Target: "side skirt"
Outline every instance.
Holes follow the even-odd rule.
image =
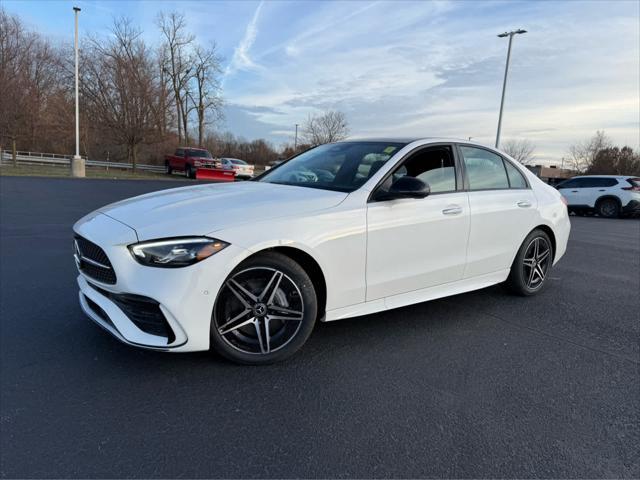
[[[395,295],[327,311],[326,316],[321,320],[326,322],[365,315],[441,298],[481,289],[505,281],[509,274],[509,268],[487,274],[431,287]]]

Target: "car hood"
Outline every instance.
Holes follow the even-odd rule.
[[[346,198],[346,193],[309,188],[272,184],[264,182],[236,182],[238,183],[211,184],[165,190],[139,196],[102,207],[99,211],[134,229],[140,241],[159,238],[192,235],[205,235],[237,224],[260,221],[275,218],[299,215],[326,209],[338,204]]]

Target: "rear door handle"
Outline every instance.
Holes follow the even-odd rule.
[[[577,190],[573,190],[570,192],[574,193],[578,193],[578,191]]]
[[[527,201],[518,201],[517,204],[517,206],[523,208],[527,208],[531,207],[531,203]]]
[[[451,205],[441,211],[445,215],[456,215],[461,214],[463,210],[461,209],[463,208],[458,205]]]

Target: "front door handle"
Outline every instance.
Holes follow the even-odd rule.
[[[517,206],[523,208],[527,208],[531,207],[531,203],[527,201],[518,201],[517,204]]]
[[[573,190],[570,192],[574,193],[578,193],[578,191],[577,190]]]
[[[463,210],[461,209],[463,208],[458,205],[451,205],[441,211],[445,215],[456,215],[461,214]]]

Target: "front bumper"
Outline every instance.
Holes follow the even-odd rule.
[[[232,244],[206,260],[187,267],[170,269],[143,266],[136,262],[126,247],[138,240],[132,229],[104,215],[99,215],[97,221],[77,223],[74,229],[76,233],[101,247],[108,257],[117,276],[116,284],[104,284],[80,272],[78,279],[80,305],[86,315],[120,340],[128,344],[153,349],[171,351],[195,351],[208,350],[211,317],[217,293],[231,270],[251,253]],[[167,333],[161,334],[162,330],[146,328],[120,300],[124,297],[144,297],[159,309],[159,317],[164,317],[168,326]]]

